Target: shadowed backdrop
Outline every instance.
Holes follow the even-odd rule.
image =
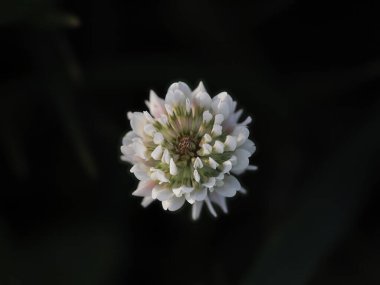
[[[243,3],[236,1],[92,1],[4,0],[0,5],[1,54],[0,59],[0,284],[71,284],[75,285],[128,284],[348,284],[378,284],[380,257],[379,199],[380,97],[380,48],[378,16],[373,2],[335,5],[330,1],[307,1],[274,0]],[[158,202],[144,209],[140,206],[140,199],[131,195],[137,184],[127,165],[120,161],[121,138],[130,128],[126,115],[127,111],[143,111],[151,88],[162,98],[172,82],[183,80],[194,89],[202,79],[211,96],[226,90],[253,119],[250,130],[258,151],[250,159],[260,170],[241,175],[240,180],[249,193],[228,200],[229,214],[213,218],[205,208],[199,221],[192,221],[190,207],[184,207],[176,213],[163,211]]]

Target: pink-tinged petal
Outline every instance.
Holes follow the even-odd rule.
[[[150,92],[150,96],[149,101],[147,101],[145,102],[148,107],[151,114],[156,118],[162,117],[160,116],[166,113],[164,105],[165,101],[157,96],[155,92],[152,89]]]
[[[141,203],[141,204],[144,208],[151,204],[154,200],[153,198],[148,196],[149,197],[144,197]]]
[[[168,200],[162,201],[162,205],[165,210],[174,211],[175,211],[181,208],[185,202],[185,198],[183,196],[181,197],[175,197],[175,196]]]
[[[192,218],[193,220],[197,220],[199,217],[202,209],[203,203],[203,201],[198,201],[200,202],[195,202],[192,206]]]
[[[146,180],[144,181],[140,181],[137,188],[132,194],[132,195],[142,197],[151,196],[153,187],[157,184],[154,181],[150,180]]]
[[[215,188],[215,191],[219,194],[225,197],[231,197],[235,196],[237,189],[238,191],[241,187],[240,183],[239,182],[234,176],[230,175],[226,175],[224,179],[224,183],[222,186]]]

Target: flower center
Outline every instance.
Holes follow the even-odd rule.
[[[189,155],[194,156],[196,151],[197,151],[197,145],[193,138],[188,136],[184,136],[179,138],[177,146],[177,152],[181,155]]]

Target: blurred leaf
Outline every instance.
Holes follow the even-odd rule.
[[[23,25],[27,25],[28,27],[41,28],[74,28],[80,26],[80,20],[74,15],[58,10],[54,7],[54,1],[44,0],[7,0],[5,1],[0,1],[0,26]]]

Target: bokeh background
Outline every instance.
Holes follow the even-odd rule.
[[[10,285],[37,284],[106,285],[121,284],[312,284],[380,284],[379,172],[380,124],[380,51],[378,11],[374,1],[338,4],[331,1],[264,0],[241,3],[237,1],[99,1],[2,0],[0,6],[1,62],[0,105],[0,284]],[[149,91],[153,89],[163,98],[171,82],[183,80],[194,88],[201,79],[211,95],[227,90],[255,120],[249,129],[258,149],[251,162],[259,166],[259,172],[242,174],[241,181],[248,190],[247,196],[239,195],[228,201],[230,212],[215,219],[205,210],[197,223],[191,220],[189,206],[173,214],[163,211],[157,202],[143,210],[139,199],[130,195],[138,183],[119,158],[121,138],[130,129],[125,112],[144,110]]]

